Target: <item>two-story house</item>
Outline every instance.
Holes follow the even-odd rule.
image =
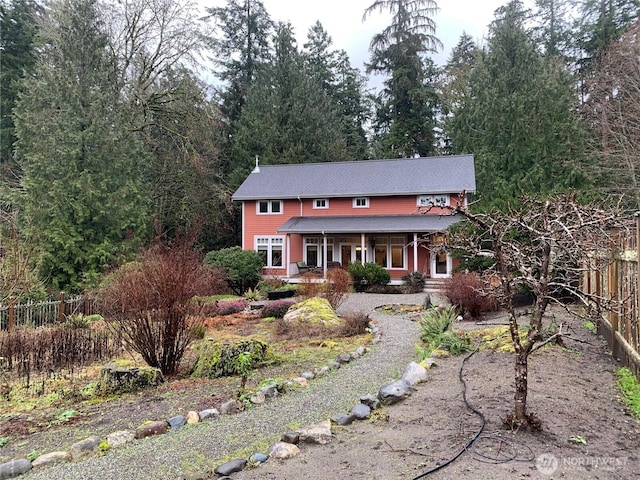
[[[389,271],[393,283],[399,283],[403,275],[415,271],[421,271],[433,278],[450,276],[452,268],[451,257],[442,244],[442,231],[460,219],[441,207],[468,201],[468,196],[475,192],[475,171],[473,155],[420,158],[280,165],[257,165],[233,196],[233,200],[242,201],[242,248],[259,251],[266,261],[263,274],[293,280],[299,276],[298,263],[303,262],[321,272],[334,265],[346,266],[351,262],[375,262]]]

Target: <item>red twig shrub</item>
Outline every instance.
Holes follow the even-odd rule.
[[[452,304],[459,307],[465,317],[476,318],[483,312],[493,311],[497,308],[495,299],[484,286],[478,275],[474,273],[457,273],[445,281],[445,295]]]
[[[130,348],[141,355],[148,365],[158,368],[166,375],[175,372],[186,349],[193,339],[192,330],[202,322],[201,311],[203,306],[193,297],[212,295],[215,286],[213,269],[203,265],[200,254],[192,248],[195,238],[184,236],[167,245],[157,245],[146,251],[138,262],[125,265],[110,275],[101,290],[102,310],[106,319],[121,335]]]

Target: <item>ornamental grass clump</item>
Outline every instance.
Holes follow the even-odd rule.
[[[462,337],[452,330],[451,327],[458,315],[457,310],[453,307],[435,307],[424,312],[423,317],[420,321],[421,337],[424,347],[419,348],[422,357],[430,356],[434,350],[445,350],[456,356],[471,349],[471,343],[469,339]]]

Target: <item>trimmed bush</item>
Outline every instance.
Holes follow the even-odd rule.
[[[458,306],[465,317],[474,318],[478,317],[483,312],[494,311],[496,308],[496,302],[494,297],[487,291],[478,275],[474,273],[457,273],[445,281],[445,295],[452,304]]]
[[[368,263],[362,264],[358,262],[353,262],[349,264],[348,270],[353,282],[353,286],[357,292],[363,292],[375,285],[387,285],[390,280],[390,274],[381,266],[375,263]]]
[[[295,302],[291,300],[276,300],[266,304],[263,308],[260,315],[264,318],[271,317],[279,318],[283,318],[291,306],[295,304]]]
[[[226,269],[228,277],[227,280],[229,285],[237,295],[242,295],[249,288],[254,288],[260,279],[262,268],[264,264],[262,256],[257,251],[244,250],[240,247],[231,247],[223,249],[209,252],[205,257],[204,263],[208,266],[220,267]]]

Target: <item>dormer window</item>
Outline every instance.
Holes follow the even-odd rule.
[[[325,209],[329,208],[329,203],[328,199],[315,199],[313,202],[313,208],[316,209]]]

